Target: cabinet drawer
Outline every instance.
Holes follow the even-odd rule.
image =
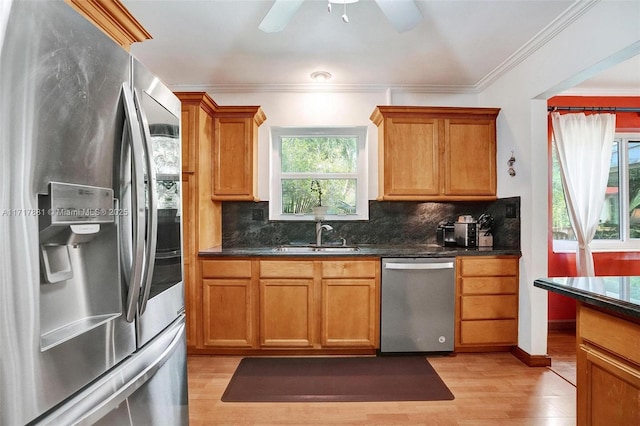
[[[581,305],[578,320],[578,329],[582,340],[588,341],[593,343],[634,362],[640,364],[640,347],[638,344],[640,341],[640,324],[635,324],[620,318],[617,318]],[[615,333],[610,331],[615,329]]]
[[[510,320],[495,320],[473,321],[462,321],[460,328],[460,341],[461,345],[470,344],[517,344],[517,337],[518,327],[517,320],[514,319]]]
[[[517,318],[517,300],[515,295],[494,295],[492,296],[466,296],[461,299],[461,320],[478,319],[492,319]]]
[[[369,278],[376,277],[377,272],[379,271],[380,265],[378,261],[348,260],[342,261],[326,261],[322,262],[322,278],[358,277]]]
[[[491,258],[483,257],[471,258],[467,257],[462,260],[459,274],[465,276],[516,276],[518,271],[518,258]]]
[[[250,278],[252,274],[251,267],[251,260],[202,260],[202,278],[216,278],[220,277],[229,278]]]
[[[260,260],[260,278],[313,278],[314,274],[314,262],[311,260],[282,261],[276,260]]]
[[[508,276],[510,277],[466,277],[461,279],[461,290],[463,295],[472,294],[516,294],[518,283],[516,277]]]

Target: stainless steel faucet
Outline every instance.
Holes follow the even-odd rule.
[[[321,224],[323,223],[319,220],[317,221],[316,222],[316,246],[319,247],[322,245],[322,231],[324,230],[329,231],[334,230],[332,226],[325,224]]]

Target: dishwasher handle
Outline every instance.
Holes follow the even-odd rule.
[[[442,262],[440,263],[386,263],[385,268],[389,270],[426,270],[449,269],[454,269],[454,262]]]

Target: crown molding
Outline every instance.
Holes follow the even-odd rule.
[[[579,0],[574,3],[530,40],[484,77],[474,86],[479,93],[484,90],[502,76],[529,57],[555,37],[567,27],[594,6],[602,0]]]
[[[132,42],[141,42],[152,38],[151,34],[146,31],[145,29],[119,0],[65,0],[67,3],[115,41],[129,51]]]
[[[379,93],[383,92],[402,93],[432,93],[455,94],[478,94],[488,87],[498,79],[536,52],[601,0],[577,0],[560,15],[515,52],[475,84],[465,85],[409,84],[345,84],[317,83],[295,84],[259,84],[255,83],[245,84],[179,84],[170,86],[173,91],[202,91],[210,93],[305,93],[324,92],[347,93]]]
[[[199,91],[211,93],[332,93],[383,93],[389,91],[397,93],[440,93],[461,94],[476,93],[477,91],[474,85],[450,85],[416,84],[399,85],[395,84],[336,84],[324,83],[322,84],[183,84],[169,85],[172,91],[184,92]]]

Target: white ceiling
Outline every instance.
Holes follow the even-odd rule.
[[[571,0],[415,0],[424,18],[416,28],[403,33],[396,32],[373,0],[363,0],[346,6],[350,23],[341,22],[342,5],[334,5],[332,14],[327,12],[327,0],[306,0],[283,31],[276,33],[263,33],[258,27],[274,0],[121,0],[129,10],[152,35],[154,39],[132,45],[132,52],[174,90],[203,90],[213,93],[223,91],[288,90],[310,90],[318,86],[309,78],[312,71],[323,70],[331,73],[330,87],[342,90],[378,90],[386,88],[403,88],[419,91],[473,93],[483,89],[503,72],[534,51],[545,38],[561,27],[584,6]],[[636,59],[580,85],[577,89],[593,93],[613,88],[617,91],[640,88],[640,59]]]

